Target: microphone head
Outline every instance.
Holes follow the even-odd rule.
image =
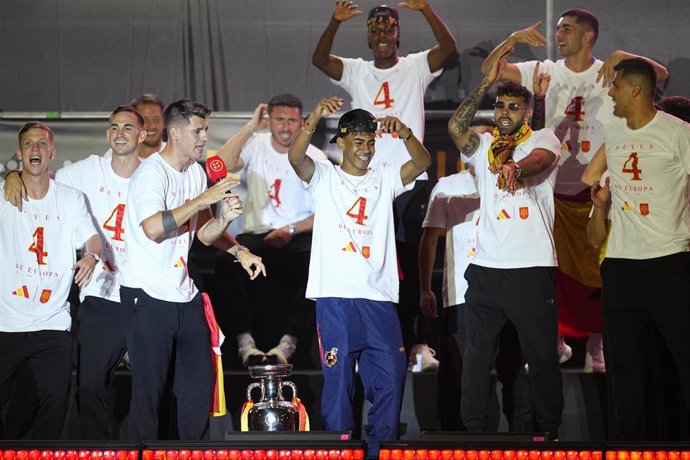
[[[227,173],[227,169],[225,163],[219,156],[215,155],[206,159],[206,170],[208,177],[211,182],[217,182],[226,177]]]

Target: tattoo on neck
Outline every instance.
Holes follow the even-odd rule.
[[[161,212],[162,218],[162,223],[163,229],[165,233],[169,233],[177,229],[178,227],[171,210],[165,210]]]

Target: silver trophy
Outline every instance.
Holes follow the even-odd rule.
[[[291,364],[278,364],[274,365],[262,365],[250,366],[248,369],[251,377],[260,379],[260,381],[252,383],[247,387],[247,400],[252,400],[252,389],[261,388],[261,397],[248,412],[247,418],[249,431],[299,431],[299,414],[293,403],[284,399],[282,389],[285,385],[291,388],[293,397],[297,397],[297,390],[295,384],[289,381],[282,381],[281,379],[290,375],[292,368]]]

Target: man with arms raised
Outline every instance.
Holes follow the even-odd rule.
[[[424,94],[429,84],[441,74],[444,64],[456,51],[455,39],[446,25],[433,9],[428,0],[411,0],[398,3],[398,7],[420,12],[428,23],[438,44],[430,49],[405,56],[398,56],[401,36],[399,15],[397,9],[384,5],[376,6],[369,11],[367,18],[367,40],[374,60],[344,58],[331,54],[334,39],[341,23],[363,14],[357,4],[349,0],[337,0],[332,16],[317,45],[312,57],[312,63],[350,95],[352,108],[360,108],[368,111],[378,118],[393,116],[401,120],[423,143],[425,126],[424,111]],[[427,175],[425,171],[417,179],[414,189],[398,197],[395,202],[396,228],[396,244],[402,272],[400,313],[406,347],[413,362],[417,352],[422,354],[424,368],[431,369],[438,366],[421,336],[415,339],[412,326],[418,313],[417,255],[425,204],[428,200]],[[395,134],[382,133],[377,138],[376,153],[370,166],[391,165],[398,167],[409,159],[406,149],[401,146]],[[415,344],[420,345],[409,350]]]
[[[271,268],[271,276],[248,281],[244,272],[229,260],[232,256],[221,253],[216,265],[216,275],[222,283],[232,283],[231,289],[221,290],[222,304],[234,310],[233,321],[236,325],[238,350],[243,366],[269,361],[286,364],[295,351],[299,338],[310,343],[313,338],[314,324],[314,303],[305,297],[311,245],[311,234],[313,223],[313,201],[288,161],[288,148],[303,124],[301,100],[289,93],[272,97],[267,104],[260,104],[256,109],[251,120],[229,139],[217,152],[231,171],[241,170],[247,189],[243,226],[237,240],[257,255]],[[312,144],[308,146],[308,155],[316,161],[326,161],[326,156]],[[276,345],[266,355],[257,348],[253,332],[266,344]],[[254,133],[268,125],[269,132]],[[267,315],[273,319],[277,327],[265,320]]]
[[[531,116],[531,93],[523,86],[511,82],[498,87],[494,113],[496,125],[493,135],[486,133],[480,136],[470,131],[470,124],[481,101],[500,75],[510,49],[506,48],[503,54],[499,54],[478,86],[457,109],[449,122],[449,133],[465,159],[474,169],[477,175],[479,194],[482,198],[474,259],[465,272],[468,288],[465,297],[465,349],[463,357],[462,396],[462,416],[465,427],[472,432],[486,430],[490,376],[489,371],[499,333],[508,319],[515,325],[529,368],[529,379],[535,416],[541,430],[548,431],[551,438],[557,438],[563,404],[562,385],[557,353],[553,345],[557,338],[557,315],[553,271],[557,264],[552,231],[554,215],[553,193],[561,145],[551,130],[545,129],[533,132],[527,123]]]
[[[605,367],[602,351],[600,307],[597,294],[601,285],[598,267],[598,252],[586,242],[586,228],[591,204],[588,189],[579,182],[582,173],[603,142],[603,126],[613,118],[613,106],[606,87],[610,84],[613,66],[623,59],[635,56],[618,49],[603,62],[593,57],[593,49],[599,34],[599,24],[595,15],[585,9],[573,8],[562,13],[556,27],[555,40],[561,58],[555,62],[550,60],[508,63],[499,78],[530,88],[535,71],[551,74],[551,80],[545,99],[545,127],[553,130],[561,142],[561,159],[555,192],[557,215],[554,232],[559,261],[557,276],[559,315],[564,332],[576,334],[591,333],[587,345],[589,370],[604,371]],[[482,71],[486,73],[494,57],[504,49],[521,43],[536,47],[543,47],[547,40],[538,30],[539,22],[525,29],[515,32],[496,48],[484,61]],[[563,341],[559,340],[559,352],[563,361],[573,353]],[[660,80],[667,78],[666,68],[650,60],[653,64]]]

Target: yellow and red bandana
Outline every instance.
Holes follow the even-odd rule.
[[[488,152],[489,158],[489,170],[494,174],[498,174],[498,166],[508,164],[513,162],[512,156],[515,148],[520,144],[526,141],[532,135],[532,130],[527,124],[523,124],[515,133],[508,135],[501,135],[497,127],[493,129],[493,140]],[[497,185],[501,189],[506,189],[506,184],[504,178],[499,174]]]

